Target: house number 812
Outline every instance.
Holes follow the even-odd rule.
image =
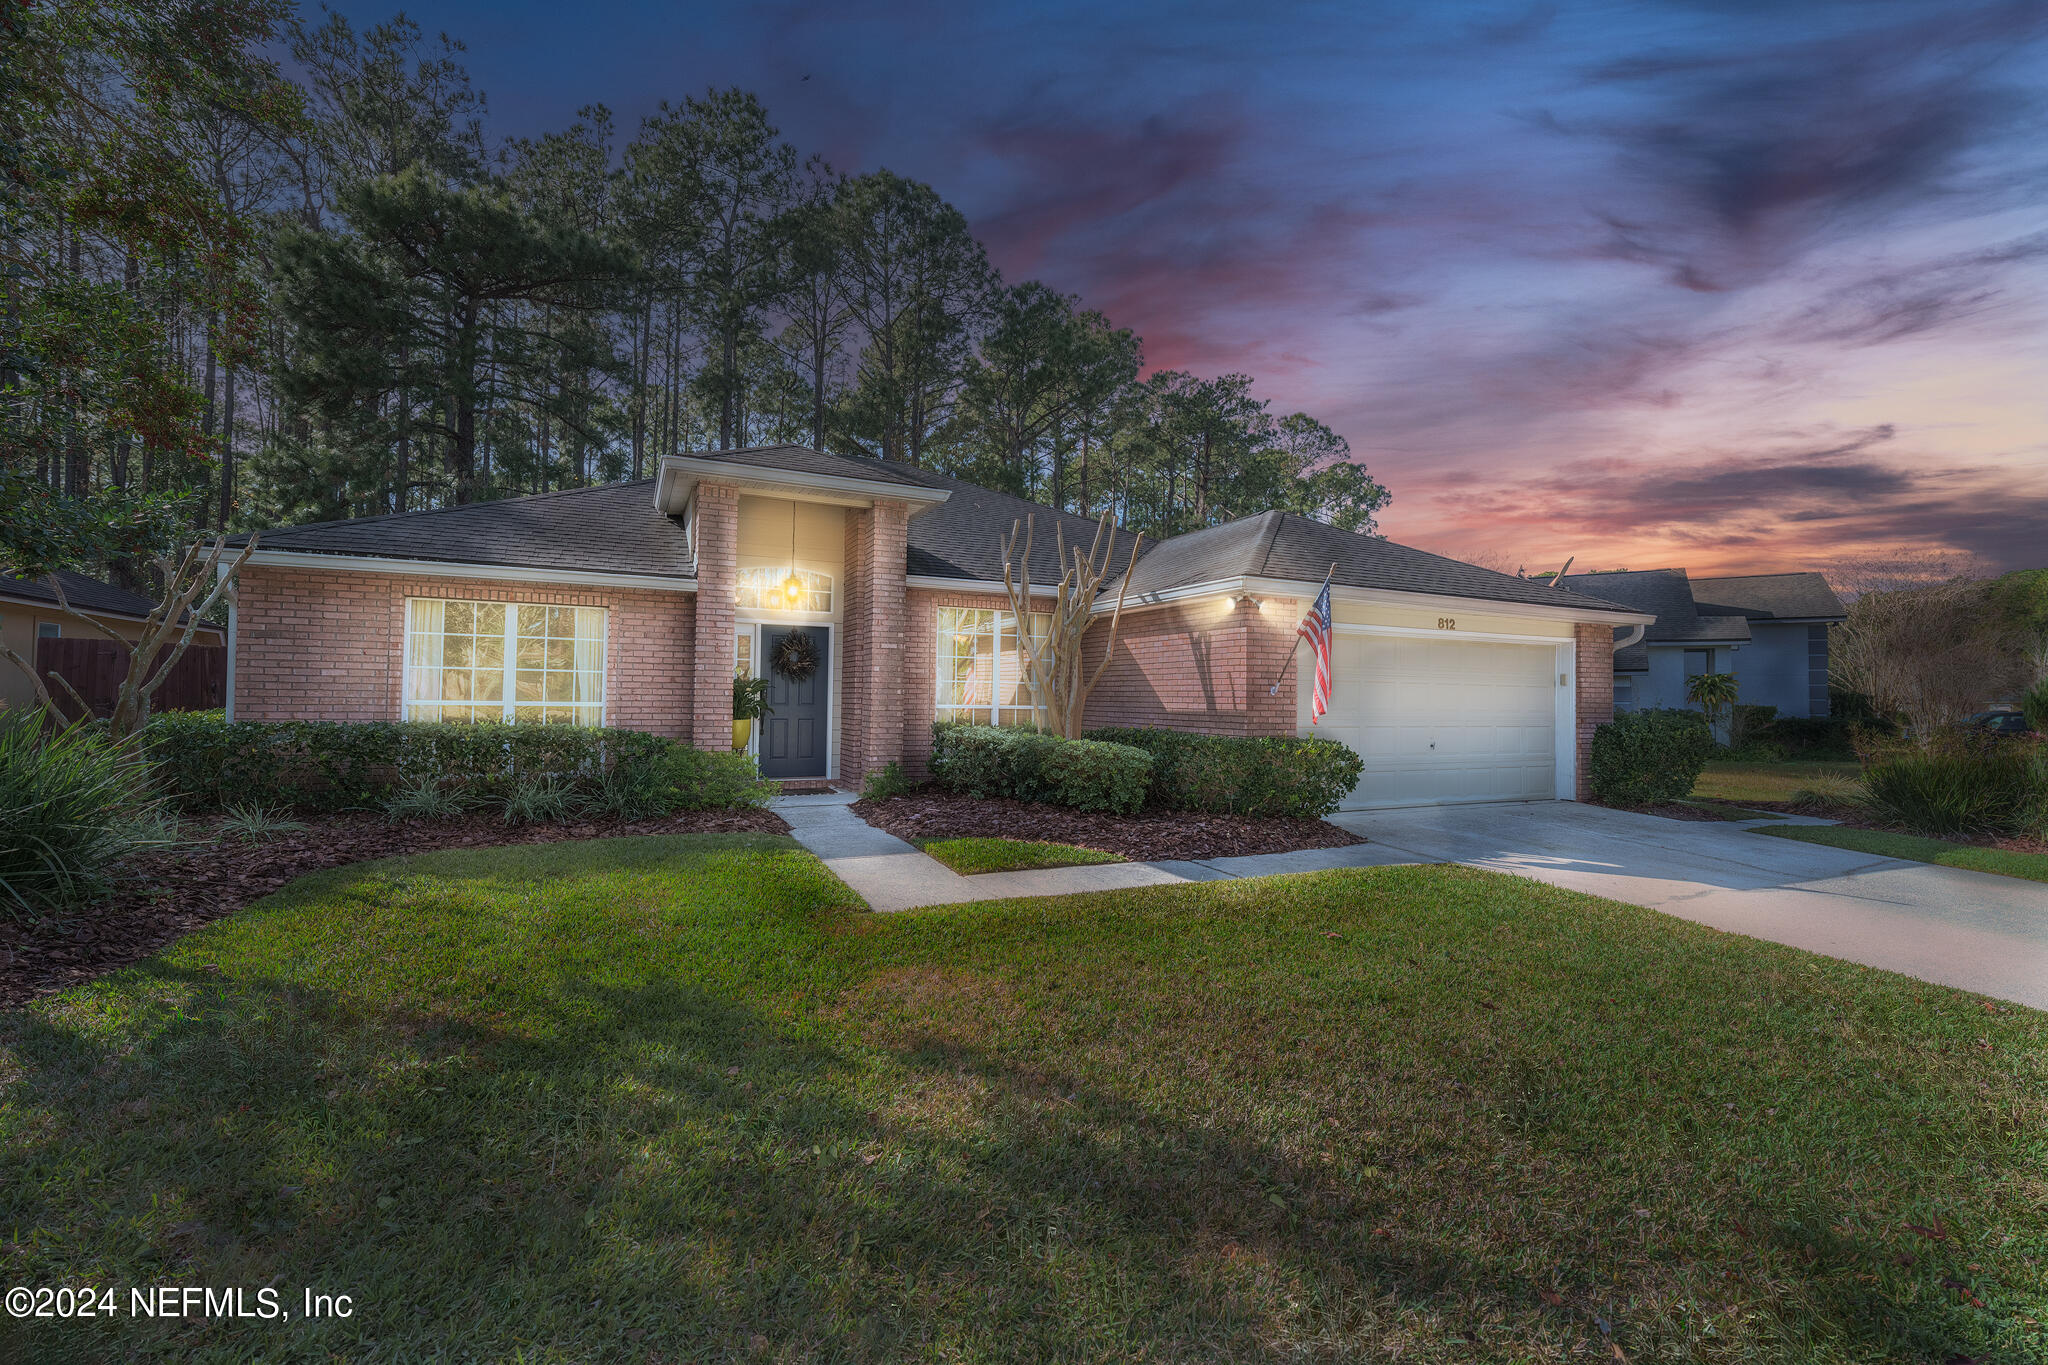
[[[1454,630],[1456,627],[1454,618],[1448,617],[1440,617],[1437,623],[1439,629],[1444,630]]]

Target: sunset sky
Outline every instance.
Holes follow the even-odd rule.
[[[581,104],[608,103],[626,136],[657,101],[733,84],[757,91],[791,141],[849,171],[887,167],[927,181],[964,210],[1007,279],[1042,278],[1143,335],[1149,366],[1252,373],[1276,411],[1307,410],[1333,425],[1396,496],[1381,525],[1394,539],[1454,554],[1599,568],[1683,565],[1697,571],[1789,570],[1901,545],[1973,550],[1998,567],[2048,564],[2048,4],[1771,0],[1682,3],[1115,4],[553,5],[470,0],[413,6],[414,19],[463,39],[501,137],[567,125]],[[359,25],[388,14],[348,3]]]

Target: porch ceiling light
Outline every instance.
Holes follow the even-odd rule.
[[[804,585],[796,567],[796,529],[795,500],[789,502],[790,510],[791,541],[790,566],[788,574],[781,584],[782,593],[792,607],[801,600]]]

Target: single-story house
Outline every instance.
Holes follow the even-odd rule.
[[[1701,673],[1731,673],[1738,678],[1739,703],[1774,706],[1783,717],[1826,717],[1829,713],[1829,628],[1847,617],[1845,609],[1821,573],[1809,572],[1692,578],[1681,568],[1569,575],[1561,585],[1651,613],[1657,618],[1639,634],[1632,629],[1621,633],[1615,659],[1614,703],[1617,710],[1687,707],[1687,680]]]
[[[243,576],[230,628],[230,710],[237,720],[501,719],[621,725],[717,748],[731,745],[731,680],[738,669],[770,678],[772,714],[752,740],[766,776],[855,782],[893,761],[921,776],[936,719],[1022,724],[1032,719],[999,545],[1019,518],[1034,515],[1033,586],[1048,595],[1059,574],[1055,530],[1085,551],[1095,523],[905,464],[778,446],[665,457],[651,480],[264,532]],[[1085,712],[1087,725],[1154,725],[1229,735],[1329,734],[1361,751],[1367,764],[1352,805],[1572,798],[1585,792],[1585,750],[1594,727],[1610,718],[1615,628],[1653,621],[1637,608],[1458,562],[1293,515],[1269,512],[1153,543],[1116,533],[1113,569],[1139,557],[1113,656]],[[1296,626],[1333,564],[1335,698],[1330,713],[1310,727],[1309,672],[1298,668]],[[770,665],[806,647],[817,663],[799,682]],[[1091,668],[1109,633],[1101,623],[1088,632]],[[1104,623],[1115,602],[1113,586],[1097,609]]]
[[[46,578],[21,578],[0,574],[0,641],[23,659],[35,663],[38,640],[80,637],[98,640],[106,638],[58,606],[58,595]],[[157,604],[146,597],[76,572],[60,570],[58,577],[68,606],[127,640],[133,640]],[[0,708],[34,704],[34,687],[18,668],[0,658]],[[223,645],[224,631],[205,622],[194,635],[194,645]]]

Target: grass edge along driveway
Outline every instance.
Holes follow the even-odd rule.
[[[1747,831],[1893,858],[1959,868],[2048,883],[2048,854],[2035,853],[1975,845],[1888,831],[1845,826],[1770,826]]]
[[[2045,1347],[2042,1015],[1511,877],[1452,866],[1378,868],[873,915],[790,840],[698,835],[441,853],[319,874],[114,976],[0,1020],[0,1248],[9,1284],[308,1286],[356,1298],[346,1322],[16,1323],[36,1360],[411,1360],[438,1353],[535,1361],[1217,1359],[1384,1356],[1424,1359],[1944,1360],[2037,1358]]]

